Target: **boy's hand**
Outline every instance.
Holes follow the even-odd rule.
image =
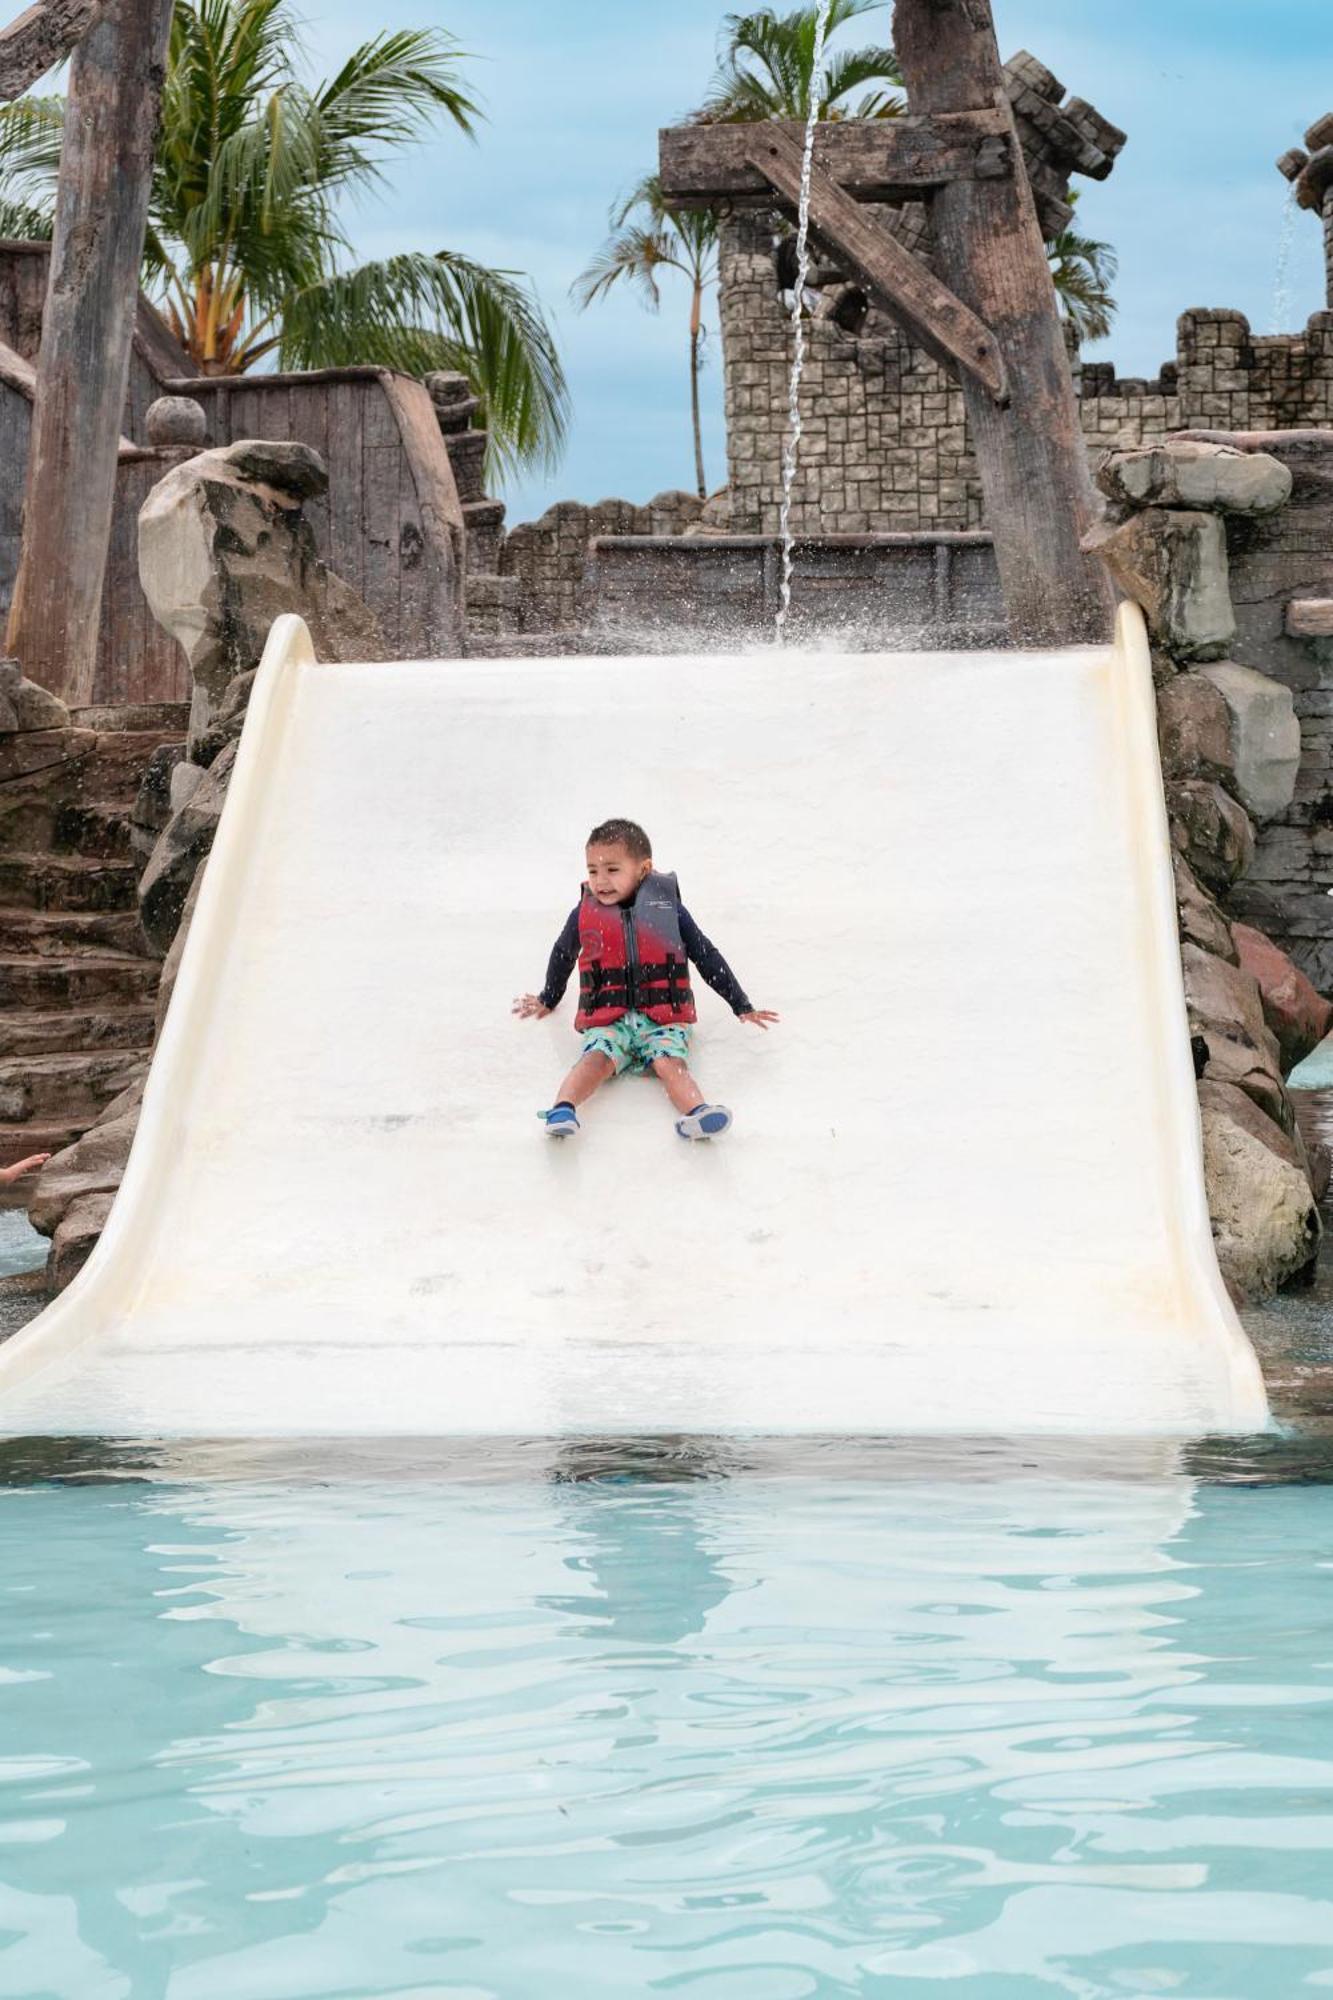
[[[43,1167],[51,1157],[51,1153],[41,1153],[26,1158],[8,1167],[0,1169],[0,1183],[5,1184],[13,1183],[22,1177]]]
[[[539,996],[530,993],[518,997],[513,1001],[512,1013],[521,1018],[546,1018],[553,1010],[543,1004]]]
[[[777,1024],[780,1020],[780,1016],[777,1012],[770,1010],[751,1010],[738,1016],[739,1019],[755,1026],[766,1032],[770,1024]]]

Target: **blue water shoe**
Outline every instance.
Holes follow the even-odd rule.
[[[581,1130],[580,1125],[574,1106],[562,1102],[549,1110],[538,1114],[544,1119],[548,1137],[560,1139],[576,1135]]]
[[[694,1111],[678,1120],[675,1127],[677,1133],[683,1140],[707,1140],[723,1135],[732,1123],[732,1115],[725,1107],[703,1103],[697,1106]]]

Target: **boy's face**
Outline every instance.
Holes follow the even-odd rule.
[[[632,896],[651,869],[651,859],[635,860],[623,845],[618,844],[590,844],[586,850],[587,880],[590,889],[599,904],[610,906],[626,901]]]

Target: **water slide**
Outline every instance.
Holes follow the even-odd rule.
[[[123,1437],[1120,1432],[1177,1435],[1259,1428],[1267,1418],[1259,1369],[1221,1284],[1207,1221],[1146,640],[1137,612],[1122,608],[1114,647],[1039,654],[838,654],[319,665],[299,620],[280,619],[267,649],[123,1186],[100,1246],[73,1287],[0,1351],[0,1431]],[[579,1139],[552,1143],[536,1119],[575,1050],[571,1002],[540,1024],[511,1017],[511,997],[540,985],[550,944],[577,896],[588,827],[613,812],[641,819],[698,921],[780,1026],[765,1035],[702,992],[696,1072],[736,1121],[719,1143],[682,1143],[654,1079],[612,1083],[588,1107]]]

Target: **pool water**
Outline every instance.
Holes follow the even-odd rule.
[[[1333,1490],[1317,1457],[1264,1461],[1154,1448],[914,1446],[789,1449],[548,1447],[320,1453],[108,1453],[93,1446],[10,1448],[0,1513],[0,1993],[50,2000],[367,2000],[557,2000],[678,1994],[698,2000],[805,2000],[806,1995],[1169,1996],[1231,2000],[1333,1991]]]

